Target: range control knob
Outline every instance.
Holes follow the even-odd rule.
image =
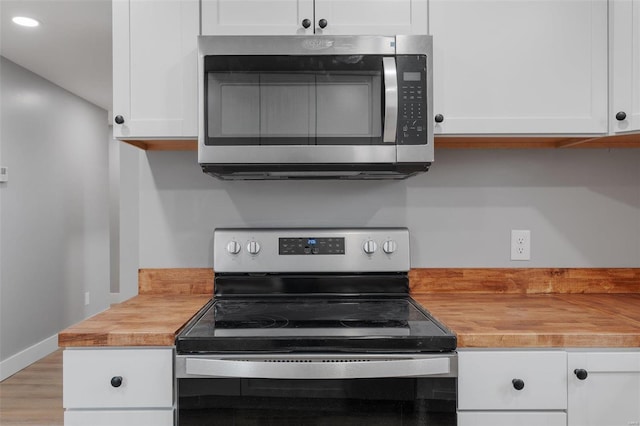
[[[392,240],[388,240],[384,242],[382,247],[384,252],[387,254],[391,254],[395,252],[397,249],[397,245],[396,241]]]
[[[230,241],[227,245],[226,250],[227,248],[228,253],[235,255],[239,253],[241,250],[241,244],[236,241]]]
[[[370,255],[376,252],[377,248],[377,244],[376,242],[372,240],[367,240],[363,245],[363,250],[365,253]]]
[[[250,254],[255,255],[259,253],[260,249],[260,244],[256,241],[250,241],[247,245],[247,250]]]

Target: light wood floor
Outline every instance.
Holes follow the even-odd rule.
[[[62,389],[62,348],[12,376],[0,382],[0,425],[4,426],[17,425],[44,426],[63,426]]]

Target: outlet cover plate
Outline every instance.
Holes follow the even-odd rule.
[[[531,240],[531,235],[530,230],[511,230],[511,260],[526,261],[530,260],[531,256],[531,248],[530,244]]]

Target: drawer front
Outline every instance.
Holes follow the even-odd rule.
[[[511,426],[515,425],[522,426],[567,426],[567,413],[559,412],[481,412],[467,411],[458,413],[458,426]]]
[[[64,412],[64,426],[141,426],[145,425],[162,426],[173,426],[174,422],[174,411],[171,409],[163,410],[151,410],[147,411],[129,410],[115,410],[111,411],[105,410],[97,410],[79,411],[69,410]]]
[[[469,352],[461,351],[459,355],[459,401],[458,406],[460,410],[565,410],[567,406],[567,357],[565,352],[555,351],[536,352],[504,351]],[[524,385],[521,390],[516,389],[516,385]]]
[[[173,406],[173,349],[105,349],[92,350],[70,349],[63,351],[63,407],[68,408],[167,408]],[[112,379],[121,377],[121,384],[117,387],[112,384]],[[118,378],[113,383],[117,384]]]

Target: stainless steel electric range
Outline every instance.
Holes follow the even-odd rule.
[[[177,337],[176,371],[178,394],[178,422],[180,426],[203,425],[430,425],[447,426],[456,424],[456,337],[410,297],[408,273],[410,267],[409,234],[406,228],[299,229],[217,229],[214,234],[215,291],[212,301],[202,309]]]

